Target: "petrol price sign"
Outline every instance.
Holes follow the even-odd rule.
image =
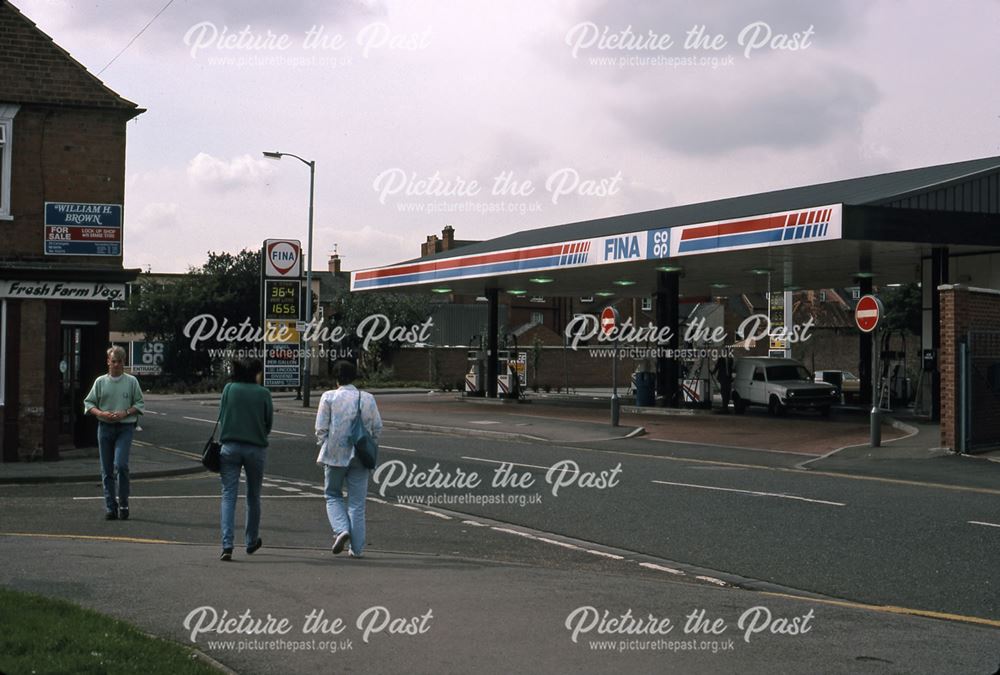
[[[265,319],[274,320],[296,321],[301,318],[301,305],[300,301],[301,295],[301,282],[297,280],[280,280],[266,279],[265,284],[265,290],[264,305]]]

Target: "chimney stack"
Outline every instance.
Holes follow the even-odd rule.
[[[328,272],[336,274],[341,272],[341,260],[337,250],[337,244],[334,245],[334,250],[331,254],[328,261]]]
[[[442,231],[442,242],[441,251],[448,251],[454,248],[454,228],[447,224]]]

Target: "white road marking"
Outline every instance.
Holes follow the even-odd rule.
[[[274,486],[278,489],[284,491],[296,493],[300,493],[303,492],[299,489],[294,487]]]
[[[625,560],[624,556],[622,556],[606,552],[590,549],[584,549],[588,553],[617,560]]]
[[[498,464],[506,464],[514,466],[518,466],[546,470],[552,468],[548,466],[542,466],[506,461],[495,460],[475,457],[462,456],[461,458],[466,460],[475,461]]]
[[[393,446],[385,445],[378,445],[382,449],[386,449],[399,451],[410,452],[417,452],[417,450],[412,449]]]
[[[667,572],[671,574],[684,576],[682,575],[686,574],[683,571],[675,569],[646,562],[639,563],[640,566],[650,569]]]
[[[477,527],[487,527],[487,525],[485,524],[470,520],[466,520],[462,521],[462,523],[463,524],[469,525]]]
[[[809,457],[816,457],[815,453],[807,453],[784,450],[780,450],[731,445],[712,443],[697,442],[693,441],[656,438],[647,437],[642,438],[646,441],[672,444],[679,445],[689,445],[712,448],[725,449],[734,449],[747,451],[793,455]]]
[[[288,432],[277,430],[272,429],[271,433],[287,435],[298,437],[305,437],[308,435],[299,433],[292,432]],[[212,420],[208,419],[184,416],[183,419],[193,421],[203,422],[205,423],[216,424],[216,420]]]
[[[305,482],[297,481],[293,481],[284,479],[274,478],[268,478],[267,480],[277,483],[286,483],[290,485],[294,485],[302,487],[316,487],[314,484]]]
[[[759,496],[780,498],[834,506],[847,506],[843,503],[812,499],[798,496],[779,493],[772,493],[702,485],[653,480],[651,482],[659,484],[702,489],[746,494],[754,496]]]
[[[500,424],[500,421],[486,420],[477,420],[473,421],[469,421],[470,424],[487,425],[491,425]]]
[[[397,503],[398,504],[392,504],[397,507],[417,512],[421,512],[422,510],[416,507],[409,505]]]
[[[581,551],[586,550],[581,547],[565,542],[563,542],[543,537],[537,537],[537,540],[570,549],[575,550]]]
[[[705,581],[719,586],[727,586],[726,582],[712,577],[704,576],[696,576],[695,578],[699,580]]]
[[[422,510],[421,512],[428,515],[440,518],[446,520],[453,520],[450,516],[436,512],[428,510]]]
[[[527,533],[511,529],[493,526],[490,528],[496,531],[515,535],[529,539],[533,540],[538,539],[533,535]]]
[[[1000,524],[986,522],[980,521],[966,521],[970,524],[985,526],[992,527],[1000,528]]]

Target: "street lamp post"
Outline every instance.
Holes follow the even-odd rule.
[[[290,156],[309,166],[310,172],[309,211],[308,220],[308,236],[306,257],[307,261],[306,284],[306,317],[307,331],[312,319],[312,258],[313,236],[314,189],[315,169],[315,161],[310,161],[291,153],[264,151],[263,155],[268,158],[279,160],[284,156]],[[302,379],[302,392],[303,408],[310,408],[310,397],[311,372],[310,365],[310,349],[309,344],[304,342],[305,347],[304,366],[304,371]]]

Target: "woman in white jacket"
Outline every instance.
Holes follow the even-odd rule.
[[[326,508],[334,538],[332,552],[337,555],[349,546],[350,556],[358,558],[362,556],[365,543],[365,510],[369,472],[355,456],[349,438],[354,421],[359,413],[366,429],[376,443],[382,429],[382,421],[374,397],[370,393],[360,391],[352,384],[356,377],[356,368],[351,362],[339,361],[334,364],[334,375],[339,387],[324,393],[319,403],[315,425],[316,438],[320,448],[316,463],[324,467]],[[342,488],[346,480],[348,493],[346,508]]]

